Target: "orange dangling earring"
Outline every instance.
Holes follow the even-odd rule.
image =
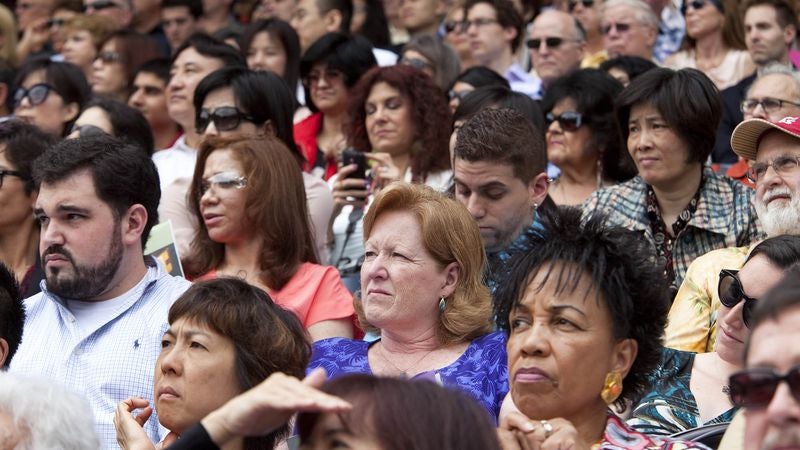
[[[622,392],[622,378],[620,372],[609,372],[606,376],[604,386],[601,392],[601,397],[606,404],[610,405],[618,399]]]

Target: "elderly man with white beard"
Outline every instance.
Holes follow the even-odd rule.
[[[800,234],[800,117],[788,116],[774,121],[755,118],[743,121],[734,131],[731,140],[733,151],[750,162],[748,176],[756,187],[755,206],[763,228],[769,237],[785,234]],[[669,322],[666,332],[666,346],[686,351],[701,352],[712,351],[717,331],[716,322],[716,312],[720,304],[717,288],[721,269],[739,269],[756,242],[749,247],[729,248],[712,251],[695,260],[689,268],[669,313]]]

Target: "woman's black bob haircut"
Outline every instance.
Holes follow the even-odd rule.
[[[590,285],[598,295],[602,308],[609,310],[615,339],[634,339],[638,345],[638,352],[624,383],[623,391],[617,403],[619,407],[627,400],[637,398],[647,387],[647,376],[659,363],[666,318],[669,306],[668,285],[663,272],[658,266],[650,246],[639,234],[621,227],[605,225],[602,215],[597,214],[582,224],[580,208],[561,207],[542,217],[543,230],[526,230],[526,235],[534,251],[516,253],[509,262],[508,269],[495,294],[497,324],[509,334],[514,332],[508,320],[533,279],[542,271],[545,275],[542,284],[552,277],[556,282],[556,295],[574,293],[582,279],[588,278]],[[539,290],[544,286],[540,285],[532,288]]]
[[[712,151],[715,143],[717,129],[721,118],[722,108],[719,92],[711,80],[699,70],[689,69],[674,70],[665,68],[654,68],[636,78],[620,93],[615,104],[615,113],[623,141],[627,142],[629,134],[629,123],[632,107],[649,104],[655,108],[673,132],[677,134],[684,143],[688,151],[687,162],[705,163]]]

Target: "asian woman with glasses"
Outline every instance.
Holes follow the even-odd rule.
[[[730,375],[742,369],[744,348],[752,323],[752,312],[761,297],[781,280],[786,270],[800,260],[800,236],[786,235],[768,239],[755,246],[740,270],[722,270],[718,287],[721,304],[716,313],[717,327],[715,351],[697,354],[667,348],[663,348],[660,366],[649,378],[649,391],[631,407],[632,415],[628,422],[635,429],[648,434],[671,434],[704,425],[730,421],[739,404],[732,404],[728,379]]]

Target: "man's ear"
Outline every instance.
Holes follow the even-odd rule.
[[[1,338],[0,339],[0,368],[1,370],[4,366],[5,368],[5,363],[10,351],[8,343],[5,339]]]
[[[121,223],[121,233],[124,246],[136,245],[140,245],[141,241],[141,237],[148,220],[148,214],[146,208],[140,204],[135,204],[130,207],[122,218]]]
[[[546,173],[542,172],[529,181],[528,185],[528,189],[531,205],[542,205],[548,193],[548,177]]]
[[[339,32],[341,28],[343,17],[341,11],[337,9],[334,9],[329,11],[324,15],[323,20],[325,24],[325,28],[326,32]]]
[[[515,27],[511,26],[507,26],[509,27],[504,27],[502,32],[503,38],[506,42],[510,43],[516,38],[518,34],[518,30]]]

